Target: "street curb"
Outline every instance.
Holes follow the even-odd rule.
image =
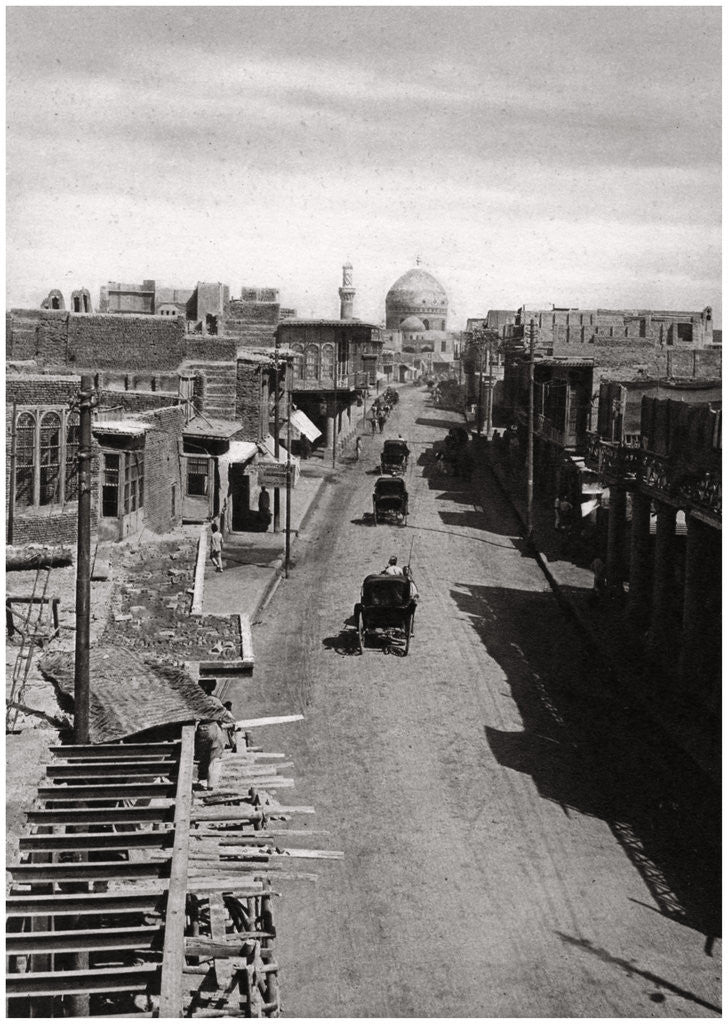
[[[206,525],[201,525],[200,531],[193,589],[194,591],[192,605],[190,612],[190,616],[201,616],[203,612],[204,584],[204,574],[206,555],[206,535],[207,529]]]
[[[269,604],[284,578],[285,555],[280,555],[273,564],[271,577],[263,589],[260,597],[250,617],[250,622],[253,623]],[[321,477],[308,505],[297,527],[292,532],[294,538],[298,537],[316,508],[326,481],[324,477]]]

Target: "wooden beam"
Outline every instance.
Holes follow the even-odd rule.
[[[165,799],[152,806],[132,807],[123,807],[67,808],[32,810],[26,812],[28,823],[39,825],[61,825],[102,824],[106,825],[167,822],[171,822],[174,817],[175,801]]]
[[[85,779],[98,778],[105,780],[112,778],[118,778],[122,783],[128,781],[137,781],[137,776],[167,777],[176,772],[176,763],[172,760],[162,760],[157,759],[146,761],[133,761],[120,763],[117,759],[107,762],[90,763],[78,762],[63,764],[50,763],[46,769],[47,778],[62,779],[81,778]]]
[[[37,795],[44,803],[79,800],[84,801],[105,799],[115,801],[134,799],[173,796],[176,791],[176,782],[140,782],[114,785],[103,784],[95,785],[59,785],[38,787]]]
[[[272,716],[250,719],[236,720],[234,729],[239,730],[264,726],[290,723],[304,720],[303,714],[294,714],[292,715]]]
[[[161,923],[156,926],[82,929],[63,931],[51,931],[43,933],[20,932],[7,934],[5,941],[5,955],[41,953],[58,953],[107,949],[118,950],[151,949],[161,937],[162,927]]]
[[[106,967],[100,970],[43,972],[6,975],[6,995],[55,996],[96,992],[120,992],[145,991],[153,985],[159,971],[159,966],[137,966],[135,967]]]
[[[166,891],[166,883],[141,891],[136,888],[127,892],[81,894],[25,895],[20,896],[12,895],[5,898],[5,910],[8,918],[43,916],[90,915],[129,913],[152,913],[158,910]]]
[[[134,744],[94,744],[80,745],[74,744],[50,747],[50,752],[59,757],[65,758],[74,757],[85,757],[89,756],[93,758],[106,756],[127,757],[139,754],[168,754],[176,759],[179,753],[180,746],[179,741],[168,741],[168,742]]]
[[[184,936],[188,865],[188,855],[194,760],[194,726],[185,726],[182,731],[174,826],[175,832],[166,913],[159,1011],[159,1018],[180,1019],[183,1014],[183,997],[182,970],[184,963]]]
[[[161,827],[159,829],[120,833],[83,833],[55,835],[24,835],[19,837],[19,846],[22,851],[47,851],[51,852],[62,851],[99,850],[125,850],[133,848],[164,848],[172,844],[174,833],[171,828]]]
[[[6,865],[6,870],[12,872],[14,882],[22,884],[33,882],[68,882],[107,879],[155,878],[165,875],[168,869],[168,861],[109,861],[103,862],[89,861],[48,864],[17,863]]]

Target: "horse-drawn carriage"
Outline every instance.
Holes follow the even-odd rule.
[[[363,653],[366,639],[377,636],[386,642],[386,650],[394,649],[405,657],[408,653],[416,604],[416,592],[409,577],[402,575],[374,574],[366,577],[362,584],[360,601],[354,606],[354,620],[357,633],[359,653]]]
[[[399,476],[403,476],[406,471],[408,463],[409,449],[406,443],[402,438],[386,440],[380,457],[381,473]]]
[[[408,494],[404,481],[401,477],[380,477],[375,483],[372,499],[374,519],[375,524],[388,520],[396,522],[402,525],[406,525],[408,513]]]

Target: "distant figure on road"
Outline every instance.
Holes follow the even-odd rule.
[[[374,411],[372,411],[370,422],[372,435],[376,433],[377,423],[377,419],[376,415]]]
[[[378,418],[378,422],[379,428],[380,433],[383,433],[384,426],[386,421],[386,416],[384,411],[380,411]]]
[[[382,572],[388,575],[404,575],[403,569],[398,566],[398,561],[397,556],[391,556],[389,560],[388,564]]]
[[[223,538],[216,522],[211,523],[210,554],[211,561],[216,568],[216,572],[223,572],[222,556]]]
[[[358,436],[355,443],[355,461],[359,461],[361,453],[362,447],[362,439]]]

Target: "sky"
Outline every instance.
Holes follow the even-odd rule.
[[[9,307],[38,306],[51,288],[88,288],[96,305],[100,286],[110,280],[192,288],[197,281],[223,281],[237,297],[242,286],[278,287],[282,302],[304,316],[338,316],[342,263],[354,264],[355,316],[380,322],[387,288],[419,258],[448,290],[452,329],[492,309],[534,305],[712,309],[720,325],[721,7],[24,7],[7,7],[6,274]]]

